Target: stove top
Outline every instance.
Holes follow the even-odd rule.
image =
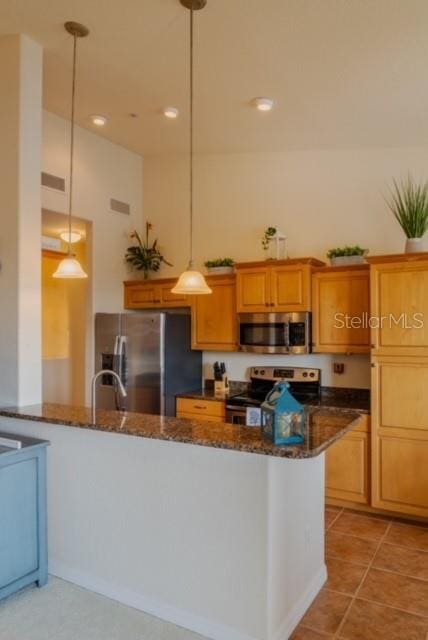
[[[303,404],[311,402],[315,402],[319,399],[321,386],[321,371],[318,369],[291,367],[287,368],[269,367],[252,367],[250,370],[250,383],[247,392],[241,393],[231,397],[228,400],[227,405],[231,407],[260,407],[266,396],[271,390],[275,383],[279,381],[286,381],[289,383],[291,392],[296,399]]]

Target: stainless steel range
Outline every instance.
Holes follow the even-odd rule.
[[[276,382],[286,380],[290,385],[290,390],[296,399],[303,404],[315,403],[319,400],[321,385],[321,369],[294,367],[266,367],[260,366],[250,368],[250,381],[247,391],[231,397],[226,402],[226,418],[227,422],[238,424],[247,424],[247,409],[259,408],[267,395]]]

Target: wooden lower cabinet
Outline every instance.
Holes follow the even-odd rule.
[[[327,450],[326,455],[326,498],[346,501],[368,505],[370,500],[369,462],[370,458],[370,416],[363,416],[363,422]]]
[[[372,404],[373,420],[372,443],[372,506],[401,514],[428,517],[428,358],[393,356],[375,358],[372,364]]]
[[[238,347],[237,330],[236,293],[235,275],[229,276],[209,276],[205,279],[212,290],[212,294],[192,296],[192,348],[196,350],[236,351]]]
[[[205,421],[220,422],[225,422],[225,405],[224,401],[218,400],[209,400],[186,398],[182,398],[178,397],[176,401],[176,416],[179,418],[186,418],[193,419],[198,418]]]

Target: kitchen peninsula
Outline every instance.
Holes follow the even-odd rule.
[[[358,423],[360,415],[352,410],[308,409],[306,440],[301,446],[277,447],[262,440],[259,429],[234,425],[110,411],[98,412],[93,425],[90,409],[48,404],[0,411],[2,432],[29,434],[52,442],[48,457],[49,571],[55,575],[217,640],[273,640],[287,638],[325,581],[324,542],[324,451]]]
[[[323,451],[358,423],[360,416],[356,411],[309,410],[305,444],[292,447],[276,447],[262,440],[259,429],[150,415],[99,411],[93,425],[90,409],[46,404],[18,409],[9,408],[1,411],[1,430],[44,438],[51,442],[48,472],[49,570],[53,574],[214,639],[235,640],[268,640],[287,638],[327,578],[324,560],[324,460]]]

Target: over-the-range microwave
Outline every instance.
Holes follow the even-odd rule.
[[[311,312],[296,312],[294,313],[239,313],[239,346],[241,351],[272,354],[302,354],[309,353],[311,349]]]

